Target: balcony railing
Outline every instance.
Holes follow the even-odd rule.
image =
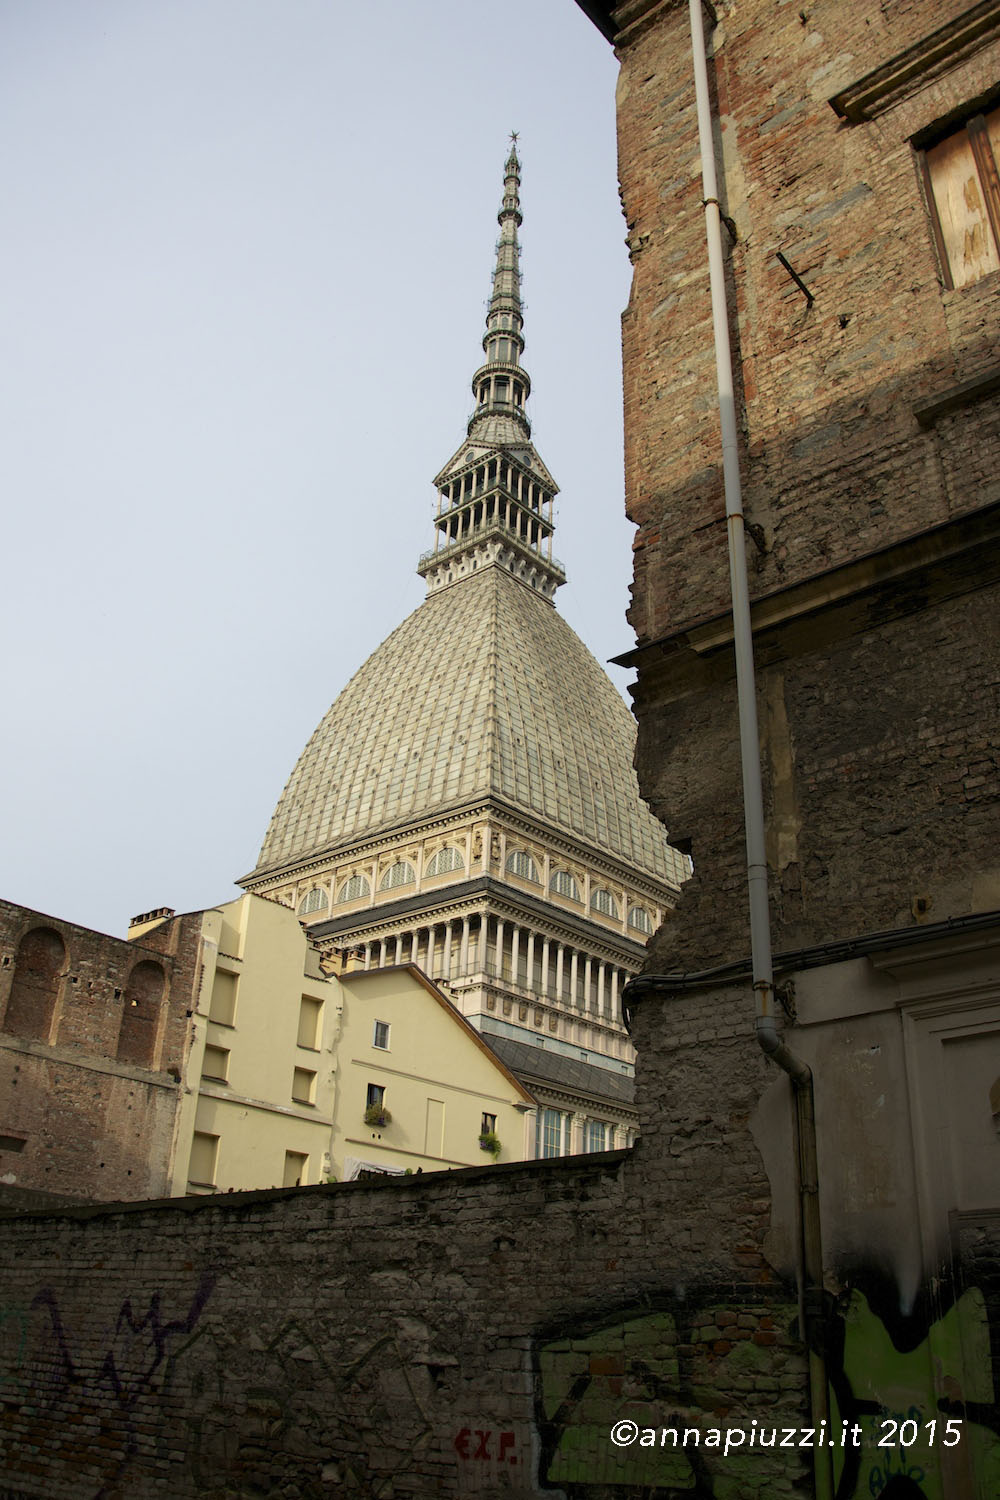
[[[418,567],[439,560],[444,560],[472,542],[483,539],[492,533],[499,533],[513,541],[529,556],[540,561],[549,569],[565,577],[565,567],[559,558],[546,556],[540,549],[540,544],[531,542],[500,520],[492,520],[471,529],[458,539],[436,549],[429,549],[420,555]]]

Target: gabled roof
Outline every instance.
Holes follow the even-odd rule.
[[[520,1095],[523,1103],[534,1108],[537,1101],[502,1058],[497,1048],[468,1022],[457,1008],[416,964],[403,964],[386,966],[371,970],[350,970],[338,976],[339,982],[350,988],[363,989],[367,983],[384,982],[394,974],[406,974],[419,985],[490,1061]]]

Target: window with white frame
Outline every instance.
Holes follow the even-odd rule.
[[[385,1086],[372,1083],[368,1083],[366,1091],[366,1110],[375,1107],[382,1107],[384,1100]]]
[[[389,1050],[390,1024],[380,1020],[375,1020],[373,1034],[373,1047],[383,1050]]]
[[[563,1156],[563,1117],[560,1111],[553,1109],[542,1109],[539,1118],[539,1130],[538,1155],[544,1159]]]
[[[653,932],[653,924],[648,910],[640,905],[633,905],[629,907],[628,922],[629,927],[648,935]]]
[[[591,1119],[587,1121],[584,1134],[584,1151],[589,1152],[605,1151],[608,1145],[608,1129],[604,1122]]]

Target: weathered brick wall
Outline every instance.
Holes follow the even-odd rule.
[[[1000,45],[991,40],[937,72],[869,122],[847,125],[829,105],[829,97],[966,10],[965,3],[912,3],[874,9],[822,1],[804,9],[759,2],[717,6],[712,73],[723,206],[739,237],[726,247],[753,598],[814,587],[813,631],[791,624],[758,641],[760,717],[768,792],[777,948],[915,921],[914,897],[928,897],[931,919],[997,905],[1000,820],[995,793],[996,695],[997,611],[986,592],[966,607],[945,602],[996,583],[995,545],[957,563],[941,541],[939,562],[891,590],[869,592],[855,610],[838,609],[817,580],[1000,501],[1000,400],[988,393],[922,424],[917,415],[931,401],[995,367],[999,272],[953,292],[943,289],[911,139],[1000,85]],[[695,968],[740,957],[746,951],[741,799],[731,652],[697,643],[697,626],[729,611],[729,582],[713,347],[687,7],[668,4],[620,7],[619,162],[635,277],[624,322],[627,505],[637,528],[631,620],[638,636],[639,769],[643,791],[676,838],[691,838],[697,875],[657,942],[652,968]],[[815,296],[811,306],[775,257],[785,254]]]
[[[1000,907],[1000,718],[996,672],[1000,589],[994,584],[864,629],[809,620],[791,641],[780,631],[781,659],[768,662],[769,634],[759,642],[758,705],[764,764],[773,939],[777,952],[860,934]],[[690,835],[697,874],[651,947],[650,966],[667,972],[708,967],[742,957],[749,944],[735,690],[730,662],[724,679],[694,692],[680,679],[668,687],[657,681],[643,691],[645,730],[638,764],[646,793],[677,836]],[[933,585],[926,579],[912,591],[927,605]]]
[[[0,1138],[0,1176],[7,1187],[67,1194],[83,1199],[137,1199],[166,1193],[175,1120],[190,1034],[189,1014],[197,980],[198,918],[179,919],[137,945],[8,903],[0,903]]]
[[[735,301],[733,331],[745,404],[745,495],[748,518],[763,527],[765,550],[757,555],[756,591],[771,590],[947,517],[951,505],[967,509],[981,501],[942,473],[937,435],[917,428],[912,405],[996,362],[995,284],[943,292],[909,136],[1000,81],[1000,48],[992,45],[877,121],[847,126],[826,102],[836,90],[967,8],[962,2],[900,5],[878,12],[826,1],[800,10],[760,2],[721,7],[714,40],[724,206],[741,238],[728,250]],[[634,624],[641,642],[727,607],[726,549],[704,222],[686,7],[664,7],[655,23],[620,45],[619,165],[634,266],[633,287],[624,320],[627,504],[639,528]],[[775,257],[783,252],[816,296],[811,308]]]

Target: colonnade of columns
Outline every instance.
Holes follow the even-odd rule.
[[[546,537],[550,558],[552,541],[552,496],[540,485],[509,465],[502,465],[498,475],[496,464],[492,462],[488,468],[481,466],[473,473],[469,472],[439,492],[434,552],[452,545],[488,521],[502,524],[520,538],[538,547]],[[467,501],[480,496],[484,497],[470,508]]]
[[[546,1001],[577,1012],[615,1020],[620,1019],[620,990],[629,974],[624,968],[510,919],[469,915],[366,941],[363,946],[365,970],[408,962],[420,965],[431,978],[460,979],[479,974],[502,981],[530,1001]]]
[[[547,538],[549,556],[551,556],[552,531],[545,532],[536,517],[530,516],[506,497],[500,496],[496,505],[493,500],[478,502],[468,509],[453,516],[446,515],[435,533],[435,553],[463,539],[487,522],[501,524],[515,536],[537,547]]]

